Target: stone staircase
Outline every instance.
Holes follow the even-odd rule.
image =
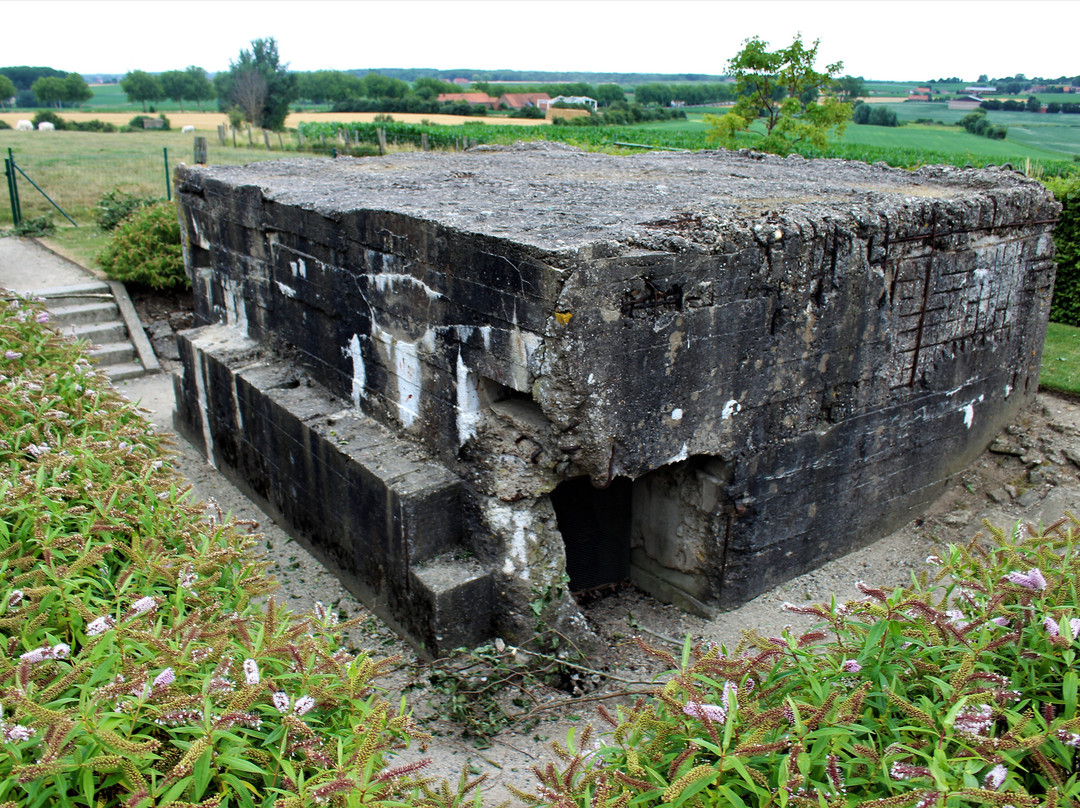
[[[90,343],[89,357],[115,382],[133,378],[160,370],[160,365],[144,332],[135,310],[122,283],[111,281],[93,281],[74,285],[42,288],[29,291],[27,296],[43,298],[51,317],[50,323],[63,334],[86,340]]]

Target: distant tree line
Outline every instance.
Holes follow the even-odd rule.
[[[67,106],[77,106],[91,98],[94,94],[79,73],[68,73],[49,67],[16,66],[0,68],[0,105],[5,105],[14,97],[14,105],[31,107],[43,105],[60,107]]]

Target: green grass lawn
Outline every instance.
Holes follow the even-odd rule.
[[[1080,328],[1050,322],[1043,350],[1040,378],[1040,386],[1053,390],[1080,395]]]
[[[12,148],[17,165],[81,225],[93,222],[93,207],[106,191],[118,187],[131,193],[165,197],[167,189],[166,150],[170,175],[177,162],[193,162],[193,137],[175,130],[165,131],[102,133],[55,131],[44,137],[27,138],[24,133],[0,129],[0,151],[6,156],[8,148]],[[243,163],[283,157],[273,138],[274,149],[220,146],[215,136],[208,139],[208,161],[213,164]],[[19,175],[19,194],[24,219],[52,212],[59,224],[65,220],[33,186]],[[13,224],[8,193],[0,193],[0,227],[9,227]]]

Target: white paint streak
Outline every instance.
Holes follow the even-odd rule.
[[[296,290],[279,281],[276,281],[276,284],[279,289],[286,297],[290,298],[294,298],[297,294]]]
[[[731,399],[726,402],[722,410],[721,416],[722,420],[730,419],[733,415],[738,413],[741,409],[741,406],[737,400]]]
[[[456,421],[459,447],[463,446],[470,438],[475,437],[476,431],[476,425],[482,417],[482,406],[478,390],[478,381],[476,376],[468,370],[459,352],[457,359],[456,377],[457,413]]]
[[[1007,399],[1009,395],[1010,395],[1013,389],[1012,385],[1006,384],[1005,387],[1005,392],[1004,394]]]
[[[528,581],[530,577],[527,549],[531,535],[528,530],[532,517],[527,511],[516,511],[511,507],[500,502],[492,502],[486,509],[487,520],[494,531],[508,538],[507,553],[502,568],[503,574],[510,575],[517,573],[522,580]]]
[[[223,300],[226,311],[226,324],[235,326],[245,337],[249,337],[245,301],[243,295],[243,283],[223,279]]]
[[[590,385],[594,384],[595,380],[594,374],[590,373],[587,379],[587,383]]]
[[[354,334],[348,345],[342,349],[343,354],[351,358],[352,364],[352,399],[354,404],[359,407],[361,399],[366,399],[365,385],[366,381],[366,370],[361,348],[360,336]]]
[[[670,418],[674,421],[680,421],[683,416],[683,410],[680,408],[676,408],[672,410]]]
[[[408,274],[381,273],[360,276],[367,278],[379,292],[384,294],[388,291],[397,292],[396,286],[400,284],[410,285],[420,289],[425,293],[429,300],[436,300],[445,297],[416,278]]]
[[[418,416],[422,377],[419,356],[419,343],[399,339],[372,322],[373,338],[384,346],[390,368],[397,378],[397,406],[399,419],[406,428],[410,428]]]
[[[974,413],[974,405],[977,403],[983,403],[985,396],[981,395],[976,399],[974,399],[966,405],[958,409],[958,412],[963,413],[964,417],[964,425],[966,429],[970,429],[973,423]]]
[[[216,468],[216,463],[214,459],[214,444],[210,425],[207,392],[206,365],[205,355],[194,345],[194,361],[197,366],[194,378],[199,405],[204,443],[205,456],[207,461],[212,467]]]

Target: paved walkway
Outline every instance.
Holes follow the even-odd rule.
[[[52,253],[32,240],[15,237],[0,238],[0,287],[23,293],[40,288],[70,286],[100,280],[100,278],[76,263]]]

